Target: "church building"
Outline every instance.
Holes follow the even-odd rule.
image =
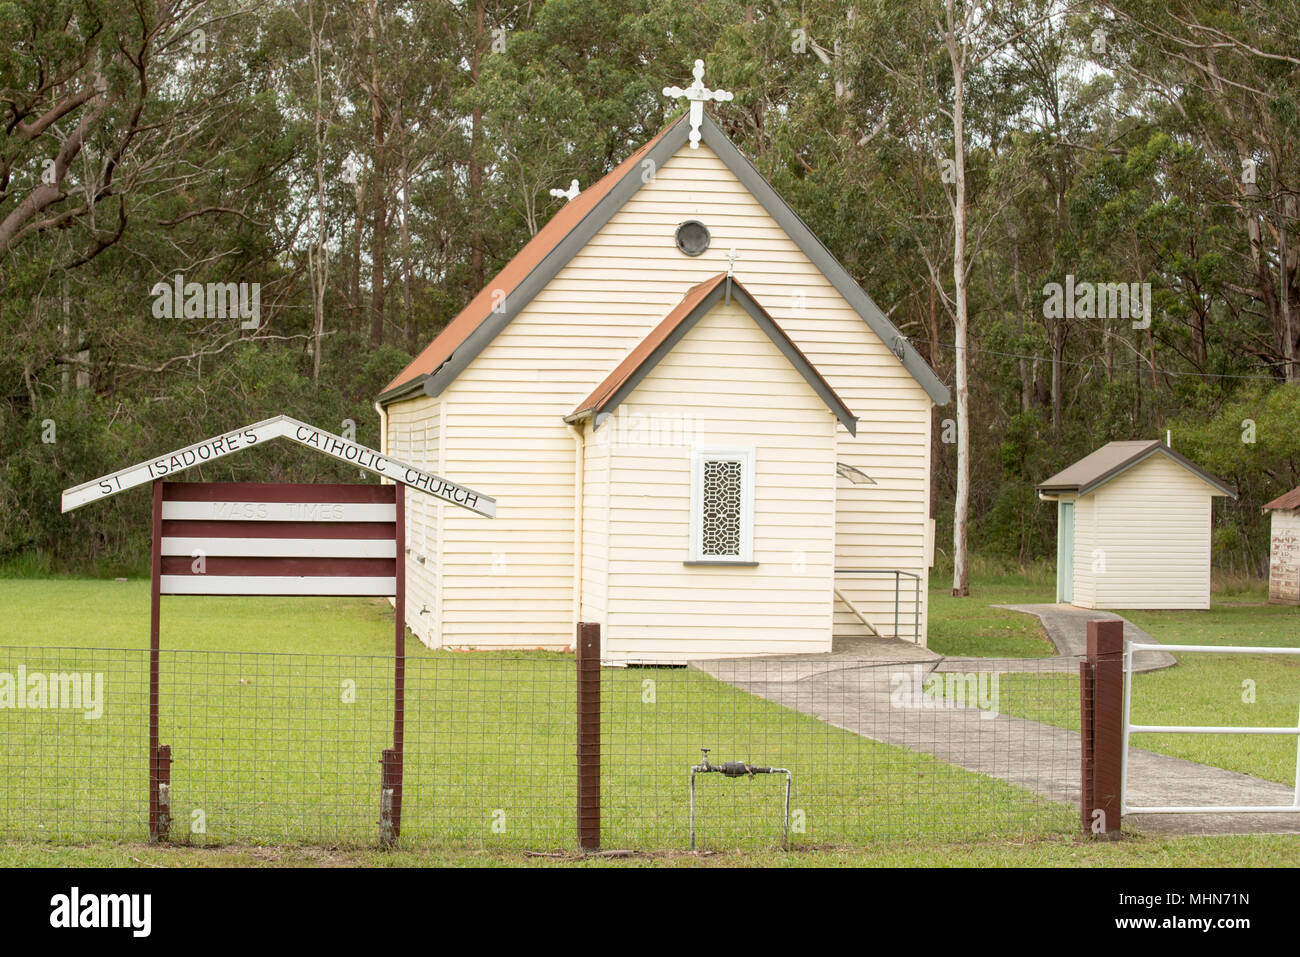
[[[378,396],[384,453],[481,490],[498,502],[493,522],[407,490],[406,610],[409,627],[431,648],[569,649],[579,620],[600,623],[604,658],[613,663],[682,663],[692,659],[830,651],[834,639],[876,635],[925,643],[933,526],[930,516],[931,406],[949,402],[949,390],[871,299],[703,110],[704,101],[731,98],[705,88],[699,60],[692,88],[664,93],[688,98],[690,109],[596,183],[577,193]]]

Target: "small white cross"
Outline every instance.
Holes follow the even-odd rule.
[[[732,247],[729,251],[728,258],[728,269],[727,274],[728,278],[731,278],[733,274],[735,261],[739,258],[739,254],[736,248]]]
[[[734,98],[732,92],[722,91],[710,91],[703,84],[704,61],[696,58],[693,69],[694,83],[691,87],[684,89],[675,86],[664,88],[663,95],[674,98],[687,97],[690,101],[689,121],[691,126],[690,137],[690,147],[697,150],[701,137],[700,128],[703,118],[703,104],[708,101],[727,102]]]
[[[549,194],[553,197],[558,198],[565,198],[570,202],[580,193],[578,179],[573,179],[567,191],[556,188],[549,190]]]

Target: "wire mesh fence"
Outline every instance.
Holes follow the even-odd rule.
[[[694,835],[700,848],[853,845],[902,840],[1022,839],[1069,832],[1078,826],[1079,684],[1077,659],[926,663],[736,659],[676,667],[602,667],[599,676],[601,841],[606,848],[669,849],[690,847],[694,774]],[[171,748],[169,841],[197,844],[254,843],[374,846],[381,835],[381,754],[395,736],[392,657],[179,651],[159,652],[159,741]],[[574,658],[565,654],[429,653],[406,657],[399,845],[562,850],[575,848],[577,701]],[[0,840],[142,840],[148,837],[149,650],[3,648],[0,655]],[[751,773],[753,768],[788,769],[791,793],[787,810],[784,773]],[[713,770],[729,762],[747,767],[734,776]]]
[[[691,767],[732,763],[789,771],[792,789],[787,821],[783,773],[696,773],[694,827],[699,847],[719,848],[773,846],[785,837],[794,846],[858,845],[882,841],[1029,838],[1068,831],[1077,813],[1067,802],[1079,799],[1078,678],[1056,660],[1016,663],[1018,674],[993,669],[997,662],[960,665],[983,669],[939,672],[926,665],[841,660],[821,662],[755,658],[696,663],[688,669],[630,668],[606,673],[602,703],[604,841],[612,846],[676,847],[685,845],[691,829]]]
[[[0,650],[0,835],[7,839],[104,840],[136,839],[147,834],[147,779],[149,683],[148,652],[139,650],[68,648],[4,648]]]

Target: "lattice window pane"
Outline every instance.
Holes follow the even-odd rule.
[[[715,460],[703,462],[703,485],[701,503],[702,554],[711,557],[740,556],[741,548],[744,484],[742,463],[738,461]]]

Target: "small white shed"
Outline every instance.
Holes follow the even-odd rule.
[[[1156,440],[1111,442],[1038,485],[1039,498],[1058,503],[1057,601],[1086,608],[1209,609],[1210,603],[1211,515],[1214,496],[1237,497],[1231,487]]]
[[[1269,602],[1275,604],[1300,605],[1300,486],[1263,506],[1262,511],[1271,513],[1270,548]]]

